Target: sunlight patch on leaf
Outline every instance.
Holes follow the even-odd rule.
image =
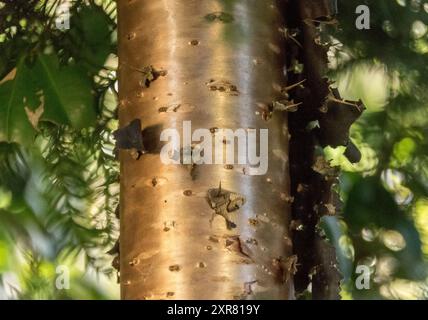
[[[367,113],[382,111],[387,103],[389,92],[389,85],[390,81],[387,74],[386,69],[382,66],[375,66],[367,64],[360,65],[357,65],[344,73],[339,75],[337,79],[338,88],[345,100],[356,100],[361,99],[367,108]]]

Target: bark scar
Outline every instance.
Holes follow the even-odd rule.
[[[211,218],[210,223],[214,218],[214,214],[220,215],[226,219],[226,225],[227,229],[231,229],[236,228],[236,224],[232,221],[233,219],[233,214],[241,208],[245,203],[245,197],[237,193],[226,190],[221,188],[221,181],[218,188],[213,188],[208,190],[207,195],[207,200],[210,206],[214,211],[213,217]]]

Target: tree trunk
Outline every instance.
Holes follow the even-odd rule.
[[[289,299],[294,297],[292,279],[295,266],[289,233],[290,207],[288,161],[288,130],[286,113],[272,111],[273,102],[282,99],[282,90],[285,86],[283,67],[285,59],[282,15],[279,6],[273,1],[247,0],[216,1],[176,0],[150,1],[118,0],[119,42],[119,116],[122,132],[130,132],[136,118],[141,121],[144,150],[123,150],[131,146],[120,145],[121,177],[121,200],[120,273],[122,298],[127,299]],[[177,129],[183,139],[184,121],[191,121],[192,129],[209,128],[214,140],[221,141],[221,151],[234,146],[235,164],[166,164],[161,161],[160,153],[165,143],[160,141],[161,131],[170,128]],[[220,138],[222,129],[240,129],[247,133],[257,131],[259,139],[262,129],[268,129],[268,147],[258,142],[255,146],[248,142],[248,152],[268,148],[268,168],[266,174],[256,170],[248,163],[236,163],[238,147],[246,143]],[[183,161],[189,150],[177,148],[170,156]],[[193,153],[198,145],[194,140]]]

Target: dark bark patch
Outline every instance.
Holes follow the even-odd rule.
[[[251,256],[252,254],[251,250],[249,248],[246,244],[242,242],[239,236],[231,236],[226,239],[225,243],[225,247],[230,251],[236,253],[241,256],[248,259],[252,260]]]
[[[128,124],[128,125],[113,132],[113,135],[116,141],[116,150],[121,149],[132,150],[137,153],[136,157],[138,159],[144,152],[144,147],[141,127],[141,123],[140,119],[135,119]]]
[[[214,213],[223,217],[226,221],[226,225],[227,229],[231,229],[236,228],[236,224],[233,222],[234,218],[234,214],[245,204],[245,197],[237,193],[223,189],[221,187],[221,182],[218,188],[212,188],[207,191],[207,200],[212,210],[214,210]]]
[[[142,80],[141,78],[140,85],[143,87],[149,88],[152,82],[153,82],[159,78],[159,77],[163,77],[167,75],[167,71],[165,70],[158,70],[154,68],[154,67],[150,65],[145,67],[140,71],[142,75]]]
[[[154,188],[158,188],[164,185],[168,182],[168,179],[164,177],[156,176],[155,177],[147,179],[144,184],[147,186]]]
[[[327,244],[324,239],[320,239],[318,234],[320,218],[324,215],[337,214],[340,209],[340,200],[336,190],[338,170],[334,168],[323,158],[318,156],[319,150],[328,145],[335,147],[342,145],[348,147],[349,158],[353,161],[359,160],[359,152],[354,150],[349,137],[349,127],[359,116],[364,108],[361,102],[353,102],[342,100],[337,89],[331,88],[331,83],[326,77],[328,67],[327,52],[329,44],[322,40],[322,32],[325,24],[336,24],[335,17],[337,10],[336,0],[290,0],[287,5],[287,30],[298,29],[298,32],[293,32],[292,37],[288,36],[287,67],[287,80],[292,84],[306,79],[304,86],[298,86],[291,92],[286,91],[288,100],[294,99],[302,104],[297,111],[289,115],[290,147],[291,194],[294,198],[290,228],[293,240],[293,250],[299,260],[299,267],[294,277],[294,284],[297,295],[301,295],[312,281],[312,298],[337,299],[340,288],[336,276],[340,279],[335,266],[336,260],[333,249],[326,256],[323,252]],[[315,268],[325,270],[314,278],[311,273]]]
[[[258,220],[253,218],[249,218],[248,221],[249,224],[254,227],[258,226],[259,222]]]
[[[360,101],[355,102],[351,101],[342,100],[338,94],[339,93],[330,93],[320,110],[321,112],[319,119],[319,129],[315,129],[321,146],[324,147],[328,145],[333,147],[344,146],[348,146],[350,142],[349,135],[349,131],[351,126],[361,115],[365,108],[364,104]]]
[[[187,103],[174,103],[169,105],[161,107],[158,110],[159,113],[185,113],[192,112],[195,108],[195,106]]]
[[[136,37],[136,33],[134,32],[130,32],[132,33],[127,34],[126,38],[128,39],[126,40],[132,40]]]
[[[189,45],[196,46],[197,46],[201,43],[199,42],[201,41],[194,39],[190,41],[189,40]]]
[[[209,22],[215,22],[230,23],[234,21],[234,19],[233,15],[230,14],[225,12],[219,11],[218,12],[214,12],[210,13],[205,16],[205,20]]]
[[[219,243],[219,240],[217,236],[216,236],[210,235],[212,236],[209,236],[208,240],[215,243]]]
[[[229,95],[233,96],[237,96],[239,95],[239,91],[237,87],[237,86],[226,80],[220,80],[210,79],[206,84],[206,85],[211,91],[215,91],[223,93],[227,93]]]
[[[169,271],[173,272],[177,272],[181,270],[181,268],[178,264],[174,264],[174,265],[169,266]]]
[[[254,238],[249,238],[244,241],[248,244],[250,244],[256,246],[258,245],[258,241]]]
[[[164,221],[164,226],[163,231],[166,232],[170,231],[171,229],[175,227],[176,223],[175,221],[166,221],[165,223]]]
[[[188,196],[192,196],[193,194],[192,190],[185,190],[183,193],[183,195]]]

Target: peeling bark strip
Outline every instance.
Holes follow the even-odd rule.
[[[351,124],[360,116],[364,109],[363,103],[342,100],[337,90],[331,87],[325,75],[327,70],[327,55],[328,45],[321,44],[320,33],[325,24],[336,24],[335,17],[337,13],[337,5],[335,0],[290,0],[287,6],[288,29],[292,30],[293,38],[289,38],[289,49],[287,53],[287,66],[303,65],[303,70],[296,71],[289,68],[288,82],[296,83],[305,79],[304,88],[298,88],[290,94],[290,98],[302,103],[297,112],[290,114],[290,159],[291,191],[293,198],[293,237],[294,251],[298,257],[298,268],[294,278],[297,295],[303,293],[312,282],[312,299],[339,299],[341,277],[338,270],[334,248],[319,234],[318,224],[322,215],[338,215],[341,205],[339,196],[334,189],[338,184],[338,169],[331,167],[323,157],[316,154],[316,149],[329,145],[335,147],[340,145],[347,146],[346,156],[353,162],[359,161],[359,152],[349,139],[349,131]],[[314,128],[310,125],[316,122],[320,128]]]
[[[263,117],[260,107],[284,100],[283,88],[287,85],[283,74],[285,38],[282,31],[284,26],[278,5],[273,1],[246,0],[216,1],[173,0],[155,1],[141,1],[119,0],[119,76],[120,98],[119,115],[121,127],[126,128],[135,118],[141,121],[145,151],[137,160],[122,148],[120,152],[121,168],[121,231],[120,252],[121,294],[124,299],[287,299],[293,297],[291,278],[295,271],[289,234],[290,192],[289,194],[287,112],[274,112],[268,117]],[[212,128],[211,133],[215,136],[217,129],[269,129],[269,168],[266,176],[251,176],[249,168],[244,165],[191,165],[191,175],[187,166],[162,164],[160,157],[160,133],[167,128],[174,128],[181,132],[185,120],[191,120],[193,128]],[[282,109],[292,108],[287,102]]]

